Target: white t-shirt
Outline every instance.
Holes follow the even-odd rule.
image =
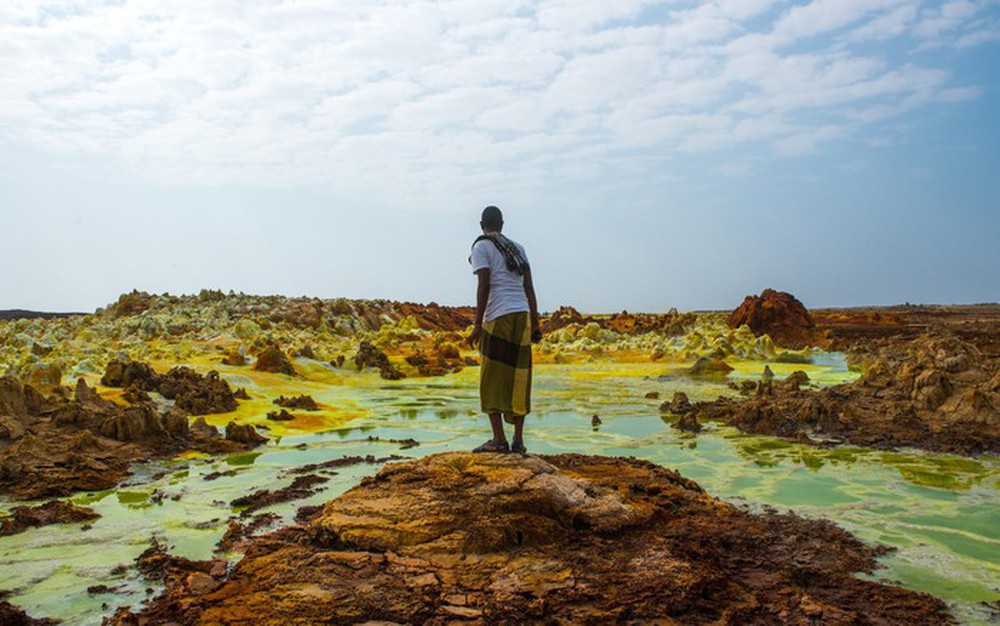
[[[490,291],[483,321],[490,321],[509,313],[530,310],[524,287],[524,277],[508,269],[502,254],[494,243],[488,240],[481,240],[472,247],[471,260],[473,273],[485,268],[490,269]],[[513,242],[527,263],[527,256],[524,249],[520,244]]]

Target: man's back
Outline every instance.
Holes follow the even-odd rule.
[[[489,322],[507,313],[529,311],[529,303],[526,295],[523,276],[508,268],[505,258],[493,241],[487,238],[482,238],[474,244],[471,257],[472,269],[474,273],[484,268],[490,270],[490,292],[484,320]],[[527,257],[523,247],[508,238],[521,254],[523,259],[527,262]]]

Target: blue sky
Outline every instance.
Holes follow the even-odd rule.
[[[0,308],[93,310],[132,288],[183,293],[206,287],[291,295],[377,297],[458,304],[472,302],[474,285],[466,260],[482,206],[497,203],[507,214],[507,233],[528,247],[543,309],[569,304],[590,311],[732,308],[747,294],[769,287],[791,291],[809,306],[1000,301],[1000,122],[1000,2],[996,0],[721,0],[713,2],[493,1],[282,2],[121,0],[114,2],[4,2],[0,9],[0,245],[7,261]]]

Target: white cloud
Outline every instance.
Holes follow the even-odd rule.
[[[982,14],[993,0],[951,0],[938,4],[916,0],[815,0],[792,4],[775,0],[718,0],[696,4],[624,0],[617,2],[566,0],[476,1],[395,0],[376,5],[358,0],[284,2],[111,0],[95,3],[10,1],[0,7],[0,141],[40,146],[54,154],[70,151],[119,161],[123,175],[176,184],[322,185],[364,193],[374,201],[391,202],[418,189],[430,204],[486,186],[546,184],[546,177],[592,182],[604,163],[661,177],[665,157],[682,152],[710,152],[748,143],[773,156],[815,150],[824,142],[847,137],[915,107],[976,97],[976,85],[954,84],[944,68],[900,62],[887,48],[914,36],[925,42],[950,41],[965,48],[996,38],[996,20]],[[719,172],[739,172],[726,158]]]

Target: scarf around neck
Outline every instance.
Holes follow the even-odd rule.
[[[473,248],[477,242],[486,240],[491,241],[497,248],[504,258],[507,269],[519,275],[523,276],[530,268],[529,264],[513,241],[499,233],[489,233],[480,236],[473,242]]]

